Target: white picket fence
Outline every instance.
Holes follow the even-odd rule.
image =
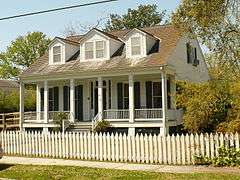
[[[218,148],[222,146],[229,147],[231,146],[239,148],[239,134],[199,134],[168,136],[164,137],[155,135],[144,135],[128,136],[120,134],[112,134],[76,133],[72,132],[60,133],[23,132],[11,131],[2,131],[0,134],[2,145],[6,155],[11,155],[33,157],[44,157],[63,158],[87,160],[112,161],[119,162],[155,163],[164,164],[177,164],[181,165],[188,164],[194,164],[194,155],[203,155],[212,158],[218,155]]]

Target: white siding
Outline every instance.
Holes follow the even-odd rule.
[[[145,57],[147,55],[146,40],[146,35],[142,33],[138,32],[134,32],[136,33],[133,33],[129,36],[128,37],[125,43],[126,47],[126,57],[129,58],[138,58]],[[131,54],[131,38],[134,37],[140,37],[141,49],[141,55],[133,56]]]
[[[99,33],[93,33],[89,34],[89,38],[88,36],[85,41],[80,45],[80,61],[85,61],[100,60],[106,60],[110,59],[110,43],[109,39],[105,38],[104,36]],[[106,58],[102,59],[91,59],[85,60],[85,42],[94,42],[96,41],[106,41]],[[95,47],[94,50],[95,52]]]
[[[49,48],[49,63],[50,65],[57,64],[63,64],[77,52],[79,48],[78,46],[68,44],[64,43],[61,41],[56,39],[54,43],[52,43],[52,44]],[[55,47],[56,46],[60,46],[61,48],[61,62],[55,63],[53,63],[53,47]]]
[[[173,53],[169,58],[168,61],[168,65],[172,67],[176,70],[176,80],[186,80],[192,82],[204,82],[209,80],[210,78],[208,71],[208,69],[203,56],[201,49],[197,40],[190,39],[186,37],[182,37],[179,41]],[[186,43],[190,41],[192,43],[191,44],[197,48],[197,56],[199,60],[200,61],[198,66],[193,66],[192,64],[188,64],[187,61],[187,56]]]
[[[152,48],[156,42],[157,40],[147,35],[146,38],[146,53],[148,53]]]
[[[121,47],[122,43],[121,42],[117,42],[113,40],[110,40],[110,57]]]
[[[60,41],[56,40],[56,42],[52,44],[49,48],[49,63],[50,65],[55,64],[64,64],[65,62],[65,47],[64,43],[63,43]],[[56,46],[60,46],[61,48],[61,62],[57,63],[53,63],[53,47],[54,47]]]
[[[65,53],[65,57],[66,61],[70,59],[79,49],[79,46],[72,45],[68,44],[66,44],[65,48],[66,52]]]

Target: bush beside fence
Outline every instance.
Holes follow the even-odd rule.
[[[232,147],[239,148],[239,134],[199,134],[169,136],[145,135],[128,136],[124,134],[107,134],[68,132],[63,133],[59,132],[46,133],[38,132],[1,131],[0,134],[2,145],[6,155],[11,155],[33,157],[41,157],[64,158],[70,159],[93,160],[105,161],[124,162],[149,163],[168,164],[177,164],[181,165],[190,164],[194,164],[195,157],[200,155],[212,158],[218,155],[218,147]]]

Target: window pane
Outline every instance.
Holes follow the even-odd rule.
[[[124,98],[124,109],[128,109],[129,107],[129,98]]]
[[[85,51],[85,59],[93,59],[93,51]]]
[[[53,54],[55,55],[56,54],[60,54],[61,52],[61,47],[60,46],[56,46],[54,47],[53,48]]]
[[[96,50],[103,50],[104,48],[104,42],[102,41],[97,41],[96,44]]]
[[[103,41],[96,41],[96,58],[104,58],[105,56],[106,49],[105,42]]]
[[[131,45],[134,46],[140,46],[140,37],[135,37],[131,38]]]
[[[153,108],[162,108],[162,98],[160,97],[154,97],[153,100]]]
[[[159,82],[154,82],[153,85],[153,96],[161,96],[161,83]]]
[[[141,53],[141,51],[140,46],[133,46],[132,49],[132,55],[140,55]]]
[[[61,62],[61,54],[56,54],[58,55],[54,55],[53,58],[53,62]]]
[[[86,42],[85,45],[85,51],[93,51],[93,42]]]
[[[102,50],[97,50],[96,53],[96,58],[104,58],[104,51]]]

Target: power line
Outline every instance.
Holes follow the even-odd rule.
[[[34,12],[22,14],[11,16],[0,18],[0,21],[5,20],[18,18],[28,16],[32,16],[34,15],[47,13],[51,12],[64,10],[69,9],[77,8],[85,6],[90,6],[100,4],[112,2],[117,1],[119,0],[106,0],[104,1],[99,1],[88,3],[76,5],[70,6],[68,6],[57,8],[46,10]]]

